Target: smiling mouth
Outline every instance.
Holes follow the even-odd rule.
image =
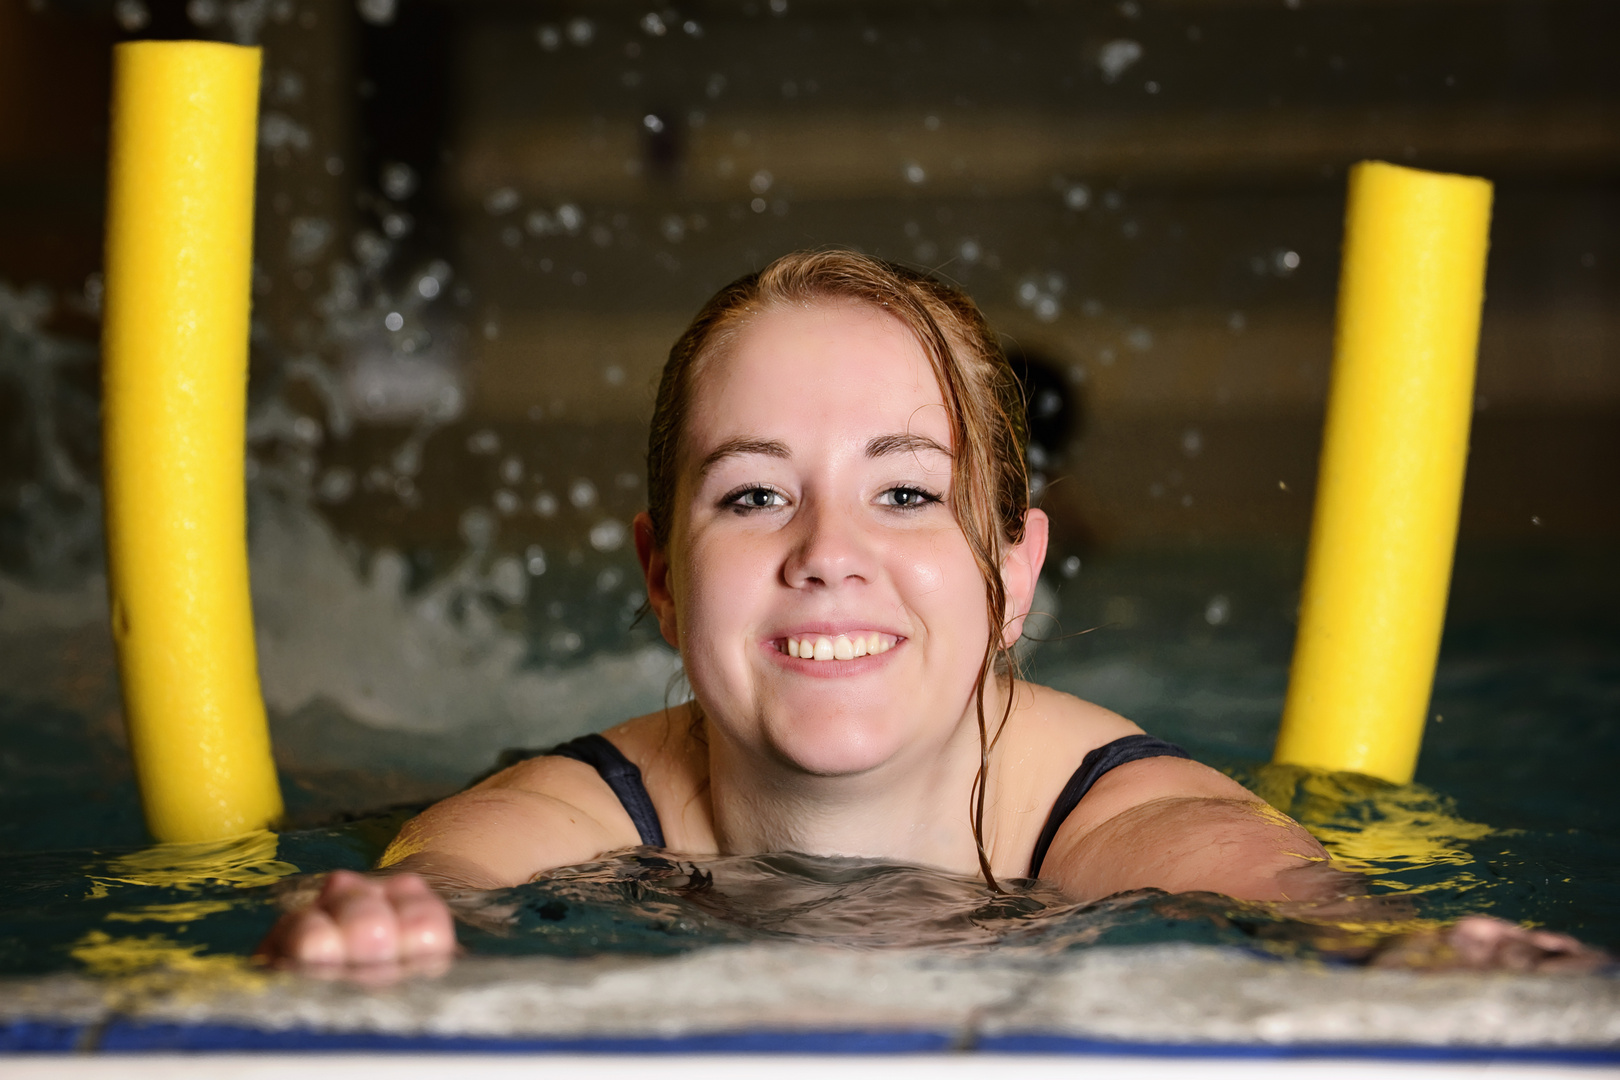
[[[789,656],[818,661],[847,660],[886,652],[901,640],[896,636],[873,631],[832,636],[820,636],[790,637],[780,640],[777,644],[780,651]]]

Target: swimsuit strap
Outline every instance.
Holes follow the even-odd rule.
[[[646,789],[640,769],[606,738],[599,734],[587,734],[532,756],[557,756],[577,760],[594,768],[615,794],[635,825],[643,846],[664,847],[665,841],[657,811]]]
[[[1114,768],[1133,761],[1157,757],[1170,757],[1190,759],[1190,755],[1178,746],[1144,734],[1123,736],[1097,748],[1087,754],[1058,797],[1036,843],[1031,861],[1029,877],[1038,877],[1041,867],[1058,830],[1097,781]]]

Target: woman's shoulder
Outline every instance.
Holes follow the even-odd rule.
[[[700,718],[690,702],[633,718],[612,727],[601,733],[640,770],[644,786],[657,811],[669,848],[700,854],[714,846],[712,819],[708,799],[708,749]]]
[[[1071,771],[1088,752],[1120,738],[1144,733],[1140,726],[1111,709],[1044,685],[1022,681],[1017,684],[1013,715],[1009,720],[1008,737],[1015,737],[1017,728],[1022,728],[1026,736],[1055,755],[1069,750],[1077,754],[1070,766]]]

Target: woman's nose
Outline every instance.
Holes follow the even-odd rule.
[[[870,580],[872,567],[872,554],[860,523],[855,517],[831,507],[807,505],[796,516],[792,528],[795,534],[784,565],[784,577],[789,587],[836,586],[851,580]]]

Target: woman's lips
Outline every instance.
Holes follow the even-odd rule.
[[[778,651],[787,656],[816,661],[848,660],[887,652],[900,641],[898,636],[874,630],[858,630],[829,635],[790,635],[775,642]]]

